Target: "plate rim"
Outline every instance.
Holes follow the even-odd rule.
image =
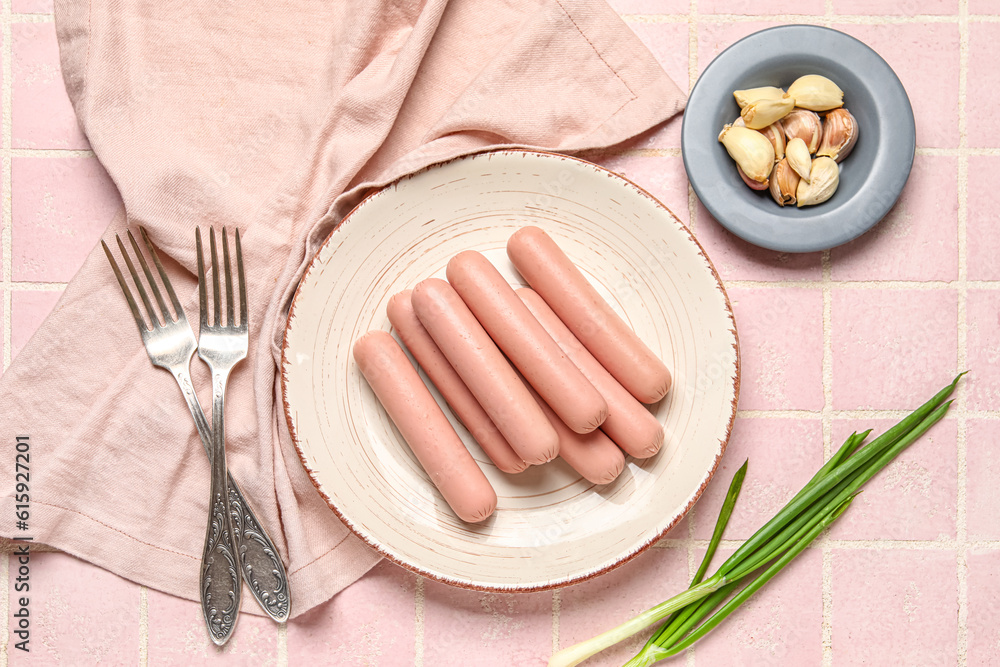
[[[822,240],[809,243],[784,243],[780,238],[762,237],[733,226],[719,217],[716,204],[707,202],[702,195],[702,189],[696,178],[691,178],[692,170],[684,146],[693,139],[689,137],[687,120],[689,116],[685,113],[682,121],[681,136],[682,157],[687,177],[699,200],[717,223],[729,232],[750,244],[777,252],[804,253],[828,250],[843,245],[860,237],[871,230],[888,215],[899,199],[912,171],[916,151],[915,120],[910,99],[897,73],[877,51],[859,38],[831,27],[801,23],[791,23],[773,26],[756,31],[737,40],[717,54],[702,72],[689,93],[689,102],[696,97],[705,76],[717,68],[719,60],[748,41],[759,39],[767,33],[789,31],[813,31],[827,33],[863,49],[883,64],[906,104],[899,109],[904,112],[906,123],[905,132],[907,143],[905,153],[905,170],[900,171],[898,189],[880,212],[876,218],[850,236],[833,238],[828,234]]]
[[[598,164],[578,157],[544,150],[521,148],[500,148],[472,152],[430,164],[416,171],[404,175],[365,195],[337,224],[309,260],[295,288],[285,322],[279,368],[282,410],[291,441],[301,464],[312,484],[327,505],[352,534],[383,557],[405,569],[428,579],[467,590],[502,593],[541,592],[587,581],[616,569],[649,549],[686,516],[697,502],[713,479],[728,447],[736,417],[741,386],[742,368],[738,329],[730,298],[719,273],[711,259],[689,228],[664,204],[645,189],[624,176]],[[685,232],[705,261],[723,298],[731,329],[735,354],[732,403],[727,426],[712,465],[687,504],[668,525],[638,547],[617,557],[615,561],[593,571],[577,576],[530,585],[489,585],[446,577],[402,560],[355,528],[354,523],[339,510],[317,480],[316,473],[308,464],[297,435],[287,399],[289,334],[302,287],[319,257],[350,218],[371,198],[427,171],[460,161],[480,158],[488,155],[509,155],[532,156],[572,161],[623,181],[672,217],[676,225]]]

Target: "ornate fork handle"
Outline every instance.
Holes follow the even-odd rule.
[[[211,458],[211,488],[209,521],[207,527],[200,580],[204,618],[213,642],[220,646],[226,643],[234,631],[241,601],[242,577],[237,562],[236,543],[232,528],[224,447],[224,398],[227,376],[213,368],[213,424]]]
[[[243,578],[264,612],[277,622],[286,622],[290,612],[290,593],[286,571],[273,542],[252,509],[232,475],[227,472],[230,520],[238,551],[238,560]],[[186,368],[178,368],[173,372],[185,399],[210,461],[212,460],[212,437],[210,427],[192,386],[190,376]]]

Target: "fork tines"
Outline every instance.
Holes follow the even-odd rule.
[[[181,305],[144,227],[140,227],[140,233],[146,248],[152,259],[173,307],[173,313],[168,307],[140,248],[131,232],[127,231],[129,241],[159,308],[159,315],[154,307],[120,236],[115,236],[120,251],[143,303],[149,320],[147,324],[113,255],[106,243],[102,239],[101,243],[140,330],[147,331],[154,330],[170,322],[175,322],[185,318]]]
[[[228,328],[244,330],[247,328],[247,296],[239,230],[235,230],[235,247],[240,308],[238,324],[235,317],[235,308],[230,255],[227,232],[224,226],[221,233],[226,294],[226,322],[222,322],[221,309],[222,303],[217,248],[214,228],[210,228],[209,240],[210,244],[213,300],[213,322],[208,322],[208,309],[204,306],[207,302],[207,284],[205,278],[205,268],[200,228],[196,228],[197,263],[198,271],[200,301],[203,305],[201,311],[201,328],[226,326]]]

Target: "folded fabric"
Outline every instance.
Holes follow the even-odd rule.
[[[305,264],[350,207],[372,188],[441,160],[493,147],[520,146],[575,151],[618,143],[680,112],[685,97],[604,0],[534,0],[401,3],[376,0],[354,2],[226,3],[200,1],[56,0],[56,25],[66,86],[84,132],[121,193],[127,215],[108,229],[104,239],[143,224],[158,247],[190,320],[197,320],[194,226],[240,227],[249,286],[251,351],[231,378],[227,404],[228,466],[272,535],[288,568],[295,616],[321,603],[365,573],[380,557],[341,525],[309,480],[285,428],[276,371],[289,300]],[[150,364],[118,286],[99,247],[92,252],[50,315],[0,380],[1,426],[8,440],[27,433],[32,441],[32,526],[34,538],[144,585],[195,600],[208,502],[209,464],[173,378]],[[210,405],[209,381],[203,363],[194,361],[192,369],[203,405]],[[14,485],[10,475],[0,485],[0,512],[13,517]],[[5,523],[0,534],[11,538],[15,531]]]

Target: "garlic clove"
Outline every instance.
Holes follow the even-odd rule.
[[[804,179],[799,182],[796,191],[797,207],[819,204],[830,199],[836,190],[839,183],[839,166],[833,158],[823,156],[813,159],[809,182]]]
[[[727,151],[737,164],[750,179],[759,183],[764,183],[770,174],[774,164],[774,149],[770,141],[759,132],[743,127],[735,127],[731,125],[727,125],[719,136],[719,141],[723,143]]]
[[[853,148],[858,138],[858,127],[855,117],[845,108],[839,108],[828,113],[825,120],[822,140],[816,154],[820,156],[830,157],[839,162],[846,158]]]
[[[820,75],[807,75],[798,78],[789,86],[788,95],[794,98],[796,106],[815,111],[824,111],[843,106],[843,92],[832,80]]]
[[[800,181],[800,176],[790,167],[787,158],[778,162],[775,166],[770,177],[769,189],[772,196],[780,206],[791,205],[796,203],[796,193],[798,185]]]
[[[784,158],[786,142],[781,119],[762,129],[758,130],[772,143],[775,151],[775,160],[779,161]]]
[[[754,190],[760,191],[769,188],[769,179],[766,179],[762,182],[758,182],[748,177],[744,171],[737,165],[738,173],[747,186]]]
[[[803,109],[793,109],[781,122],[787,139],[790,140],[796,137],[800,138],[806,143],[810,154],[816,152],[821,141],[822,133],[822,122],[818,114],[812,111]]]
[[[809,182],[812,165],[812,160],[805,142],[801,139],[797,137],[792,139],[786,144],[785,153],[789,165],[804,181]]]
[[[786,95],[785,91],[780,88],[768,86],[734,91],[733,95],[741,109],[756,101],[764,99],[780,99]]]
[[[751,103],[742,109],[741,114],[747,128],[762,129],[785,117],[795,106],[795,100],[787,96],[777,99],[762,99]]]

